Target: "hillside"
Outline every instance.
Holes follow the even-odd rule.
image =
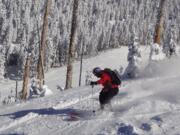
[[[93,89],[89,86],[77,87],[77,81],[75,81],[75,88],[65,91],[61,91],[57,90],[56,85],[60,85],[64,84],[63,76],[65,68],[51,70],[46,76],[48,86],[53,91],[52,95],[46,97],[30,99],[26,102],[17,103],[6,106],[1,105],[0,116],[0,134],[5,135],[13,134],[20,135],[38,135],[40,134],[47,135],[51,134],[56,135],[67,135],[71,134],[76,135],[151,135],[176,135],[180,133],[180,121],[179,123],[180,115],[180,95],[179,86],[180,74],[178,70],[180,66],[179,58],[174,58],[161,61],[158,65],[154,74],[142,71],[141,77],[136,79],[123,81],[118,95],[112,100],[113,112],[107,109],[103,112],[99,111],[98,94],[101,87],[98,86]],[[86,70],[90,70],[95,66],[118,68],[120,66],[127,67],[126,59],[127,49],[126,47],[105,52],[98,56],[90,59],[86,59],[84,65],[84,74]],[[144,65],[146,65],[149,52],[149,48],[141,48],[143,55]],[[77,80],[78,76],[79,63],[75,63],[75,73],[74,80]],[[7,86],[1,85],[1,89]],[[96,109],[95,113],[91,112]]]

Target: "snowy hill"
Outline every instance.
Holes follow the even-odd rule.
[[[142,70],[140,77],[136,79],[123,81],[123,82],[118,95],[112,100],[113,112],[107,109],[103,112],[97,111],[93,114],[92,110],[98,110],[99,106],[98,99],[98,95],[101,87],[98,86],[93,89],[89,86],[77,87],[79,71],[79,63],[76,61],[74,70],[75,74],[73,78],[75,88],[65,91],[60,91],[57,89],[57,85],[64,86],[65,67],[58,69],[52,69],[46,76],[46,81],[49,88],[53,91],[52,95],[45,97],[31,99],[26,102],[19,103],[6,106],[1,105],[0,116],[0,135],[7,135],[11,134],[20,135],[41,135],[39,134],[47,135],[51,134],[52,135],[178,135],[180,132],[180,121],[179,123],[180,115],[180,90],[179,92],[180,84],[179,82],[180,78],[180,63],[179,58],[173,58],[162,61],[153,68],[155,66],[150,65],[146,70]],[[126,63],[128,49],[125,46],[121,48],[105,52],[96,57],[85,60],[83,67],[83,77],[85,74],[86,70],[92,70],[93,66],[107,67],[119,69],[121,65],[124,69],[127,65],[127,61]],[[141,48],[142,52],[142,57],[144,62],[142,66],[143,68],[147,64],[147,60],[149,56],[149,48]],[[5,94],[2,90],[11,87],[8,85],[13,85],[11,82],[1,84],[1,92]]]
[[[100,51],[121,46],[122,45],[128,45],[132,42],[130,38],[135,30],[140,43],[140,44],[147,45],[152,43],[157,18],[160,4],[159,4],[161,0],[134,0],[136,1],[128,0],[83,0],[79,1],[78,24],[75,41],[76,47],[76,58],[80,58],[82,47],[84,44],[84,54],[88,57],[98,53]],[[36,71],[37,60],[39,52],[39,44],[43,29],[45,11],[47,3],[45,0],[34,1],[24,0],[16,0],[15,2],[11,0],[0,0],[0,7],[1,10],[0,15],[0,82],[4,76],[14,78],[11,74],[15,74],[16,75],[23,72],[27,51],[32,51],[32,68]],[[69,38],[71,28],[73,0],[51,0],[51,4],[49,4],[48,27],[46,41],[45,61],[46,68],[61,66],[67,63],[66,55],[67,57]],[[180,0],[170,0],[165,5],[164,21],[162,44],[168,48],[171,36],[169,31],[173,31],[173,42],[179,45],[180,41],[179,39],[180,35],[179,29],[180,29]],[[15,66],[16,70],[12,70],[11,66]]]

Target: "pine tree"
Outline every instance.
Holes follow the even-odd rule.
[[[77,27],[78,10],[79,1],[80,0],[74,0],[73,9],[72,18],[71,29],[70,40],[69,47],[68,58],[67,69],[66,80],[66,84],[65,89],[73,88],[72,87],[72,82],[73,68],[73,64],[75,56],[75,35]]]
[[[138,76],[139,70],[139,65],[141,61],[141,53],[139,49],[139,44],[138,42],[139,40],[137,36],[132,36],[132,42],[133,43],[129,44],[129,50],[128,57],[127,59],[129,63],[127,69],[126,67],[125,76],[126,76],[130,78],[133,78]]]
[[[45,58],[44,60],[45,55],[45,51],[46,37],[48,26],[48,17],[50,10],[51,4],[51,0],[47,0],[45,11],[44,16],[43,23],[43,27],[41,35],[41,40],[39,48],[39,56],[37,68],[37,77],[39,84],[39,89],[42,90],[42,87],[44,83],[44,66]]]
[[[169,48],[169,55],[170,57],[177,54],[176,45],[177,47],[176,41],[175,43],[176,38],[176,34],[174,30],[173,29],[172,27],[170,34]]]

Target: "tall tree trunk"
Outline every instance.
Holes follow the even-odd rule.
[[[80,65],[80,69],[79,82],[79,86],[81,86],[82,73],[83,63],[84,50],[85,46],[84,42],[83,42],[81,50],[81,56]]]
[[[41,91],[42,89],[42,87],[44,83],[44,71],[45,55],[45,49],[46,37],[48,26],[48,15],[50,11],[51,4],[51,0],[47,0],[45,12],[43,22],[43,27],[41,35],[41,40],[39,48],[39,56],[37,68],[37,78],[39,83],[39,87]]]
[[[165,8],[165,4],[166,0],[161,0],[160,3],[159,12],[157,17],[157,21],[155,29],[155,32],[154,43],[156,43],[160,45],[162,32],[163,32],[164,17]]]
[[[26,100],[27,98],[28,84],[30,72],[30,56],[27,56],[24,70],[23,82],[22,93],[21,99]]]
[[[73,8],[72,19],[71,29],[70,40],[69,48],[68,57],[67,69],[66,80],[66,84],[65,89],[73,88],[72,87],[72,79],[73,69],[73,65],[75,54],[75,35],[77,27],[78,10],[79,1],[80,0],[74,0]]]

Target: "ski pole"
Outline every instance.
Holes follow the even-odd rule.
[[[93,113],[95,113],[94,106],[94,100],[93,100],[92,107]],[[93,99],[94,89],[93,91],[94,86],[92,84],[92,99]]]
[[[92,97],[93,95],[93,87],[95,86],[92,86]]]

